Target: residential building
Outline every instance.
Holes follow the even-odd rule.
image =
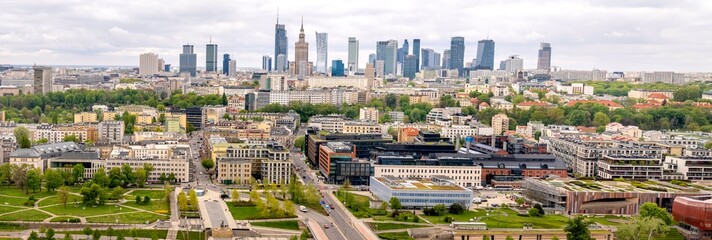
[[[695,150],[689,149],[684,149],[682,156],[674,156],[666,155],[662,164],[664,171],[678,173],[682,175],[684,180],[688,180],[692,181],[699,180],[712,180],[712,150],[696,149]]]
[[[493,126],[493,131],[495,135],[502,135],[505,131],[509,130],[509,117],[505,114],[498,114],[494,116],[493,115],[491,122],[492,128]]]
[[[578,94],[589,95],[593,95],[594,93],[594,89],[592,86],[588,86],[584,83],[571,83],[569,84],[560,84],[556,86],[556,91],[559,92],[565,92],[566,94],[570,94],[574,95]]]
[[[160,70],[158,59],[158,55],[153,53],[145,53],[140,55],[139,74],[139,75],[144,76],[152,76],[158,73]]]
[[[438,204],[443,204],[449,206],[456,203],[469,208],[472,203],[473,191],[456,184],[450,178],[438,176],[427,179],[401,178],[390,176],[382,177],[371,177],[369,190],[379,199],[383,201],[387,201],[394,197],[399,200],[403,208],[409,209],[416,208],[424,208],[431,207]]]
[[[356,88],[361,90],[365,90],[369,89],[369,80],[371,79],[360,77],[353,77],[335,78],[312,76],[304,80],[307,86],[311,88],[332,88],[347,87]],[[332,69],[334,64],[332,62]],[[341,61],[339,60],[333,60],[336,61]]]
[[[47,139],[48,143],[54,143],[63,142],[65,138],[70,136],[74,136],[77,142],[97,142],[98,134],[96,125],[40,125],[35,130],[31,140],[37,141],[41,139]]]
[[[668,98],[668,99],[672,99],[674,97],[673,95],[673,91],[661,91],[647,90],[633,89],[628,92],[628,97],[630,98],[643,99],[647,99],[650,95],[655,94],[660,94]]]
[[[641,81],[644,83],[653,83],[658,82],[674,84],[682,84],[684,81],[684,74],[680,73],[670,72],[646,72],[641,74]]]
[[[510,73],[516,73],[523,70],[523,59],[516,55],[512,55],[507,58],[504,62],[505,62],[505,66],[503,70],[504,70]]]
[[[37,66],[33,66],[33,71],[34,75],[33,78],[34,94],[44,94],[52,92],[53,78],[52,72],[52,68],[48,67]]]
[[[75,124],[88,123],[97,123],[98,121],[96,112],[82,112],[78,113],[75,113],[74,115],[74,119],[73,119]]]
[[[125,129],[124,122],[122,121],[105,120],[98,124],[98,130],[99,134],[98,138],[99,142],[104,143],[114,144],[119,143],[117,144],[123,143]]]
[[[250,176],[261,180],[265,183],[289,183],[290,178],[292,171],[292,160],[289,151],[283,146],[275,142],[253,141],[248,141],[247,143],[233,144],[227,144],[224,155],[214,156],[217,160],[216,162],[218,181],[225,184],[238,183],[246,184],[249,183]],[[247,164],[250,165],[248,169]]]
[[[128,165],[135,171],[142,168],[147,164],[153,166],[153,170],[148,173],[147,182],[160,182],[161,176],[174,176],[177,182],[185,183],[190,181],[189,176],[189,167],[192,154],[189,145],[176,142],[163,142],[158,144],[132,145],[125,147],[114,146],[108,158],[105,163],[107,173],[113,168],[120,168],[124,165]]]
[[[403,122],[404,120],[405,115],[404,114],[402,111],[391,111],[387,113],[390,117],[392,121],[397,122]]]
[[[359,111],[359,120],[372,122],[376,122],[377,123],[379,119],[379,110],[373,107],[361,107]]]

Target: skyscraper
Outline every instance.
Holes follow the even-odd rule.
[[[372,53],[373,54],[369,54],[368,59],[368,63],[370,63],[375,66],[377,58],[377,55]]]
[[[217,72],[217,68],[218,64],[217,60],[218,52],[218,48],[217,44],[214,44],[210,43],[206,45],[206,71],[209,72]]]
[[[551,67],[551,50],[550,43],[540,43],[540,48],[538,52],[538,58],[537,69],[540,70],[544,70],[549,71]]]
[[[446,49],[443,51],[442,62],[442,68],[446,69],[450,69],[449,65],[450,63],[450,49]]]
[[[353,75],[354,73],[358,71],[359,48],[359,41],[354,37],[349,37],[348,42],[348,63],[347,61],[349,75]]]
[[[420,57],[421,63],[421,69],[427,69],[435,66],[431,65],[434,64],[434,49],[424,48],[422,49],[421,50],[421,59]]]
[[[327,65],[328,57],[327,53],[328,51],[328,33],[323,33],[315,32],[316,34],[316,46],[317,54],[316,67],[316,71],[322,73],[326,73],[327,69]]]
[[[408,40],[404,38],[404,42],[401,48],[398,48],[397,55],[397,61],[398,63],[402,63],[404,62],[404,58],[409,54],[409,47]]]
[[[441,54],[437,52],[434,52],[431,60],[431,64],[428,64],[434,69],[439,69],[441,65]]]
[[[464,70],[463,72],[464,64],[465,42],[464,37],[458,37],[451,37],[451,45],[449,59],[449,69],[457,69],[459,76],[464,76]]]
[[[488,39],[486,40],[482,40],[478,41],[478,46],[475,67],[477,69],[485,69],[494,70],[494,63],[495,41]]]
[[[228,74],[231,78],[232,77],[236,76],[236,60],[232,59],[229,62],[228,70]]]
[[[145,53],[140,55],[139,74],[141,76],[153,76],[153,75],[158,73],[159,66],[158,65],[158,55],[153,53]]]
[[[384,74],[386,75],[391,74],[396,75],[397,59],[397,49],[398,47],[397,40],[390,40],[386,41],[379,41],[377,47],[377,60],[384,60]],[[378,53],[380,50],[380,54]]]
[[[421,55],[420,48],[420,39],[413,39],[413,54],[415,55],[416,59],[416,72],[419,72],[420,70]]]
[[[183,45],[183,53],[178,57],[180,57],[179,66],[179,73],[181,73],[185,72],[190,73],[191,76],[196,76],[196,72],[197,56],[198,55],[194,54],[194,49],[193,45]]]
[[[34,94],[43,94],[48,93],[52,91],[53,76],[52,75],[52,67],[33,66],[34,73],[33,80]]]
[[[332,63],[331,72],[331,76],[334,77],[343,77],[344,75],[344,65],[342,60],[333,60]]]
[[[504,70],[511,73],[515,73],[523,69],[523,59],[520,58],[516,55],[514,55],[509,57],[504,61],[505,63]]]
[[[287,66],[287,56],[288,42],[286,32],[285,25],[279,23],[277,17],[277,22],[275,25],[275,47],[274,60],[276,61],[274,65],[275,67],[274,71],[281,72],[285,71]],[[280,61],[279,54],[285,55]]]
[[[225,75],[229,75],[229,66],[231,58],[230,59],[230,54],[227,54],[227,53],[223,55],[223,60],[222,73]]]
[[[308,60],[308,50],[309,46],[305,39],[305,35],[303,25],[303,18],[299,34],[299,38],[297,42],[295,42],[295,58],[294,65],[295,69],[289,71],[295,75],[302,76],[311,74],[311,68],[310,64]]]
[[[417,61],[416,60],[416,56],[411,54],[412,55],[407,55],[404,60],[403,67],[403,76],[409,78],[407,79],[411,80],[415,78]]]
[[[267,71],[271,71],[269,70],[272,69],[272,60],[270,56],[266,55],[265,54],[262,58],[262,69]]]

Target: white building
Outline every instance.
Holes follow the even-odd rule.
[[[556,91],[559,92],[564,92],[567,94],[574,94],[593,95],[594,93],[594,88],[591,86],[587,86],[583,83],[573,83],[566,85],[562,85],[560,84],[556,85]]]
[[[306,79],[306,83],[308,87],[313,88],[328,88],[347,87],[351,87],[363,90],[369,89],[369,79],[362,77],[324,77],[314,76]]]
[[[508,130],[509,126],[509,119],[507,115],[505,114],[498,114],[494,116],[493,115],[491,122],[491,123],[493,130],[493,134],[498,135],[502,135],[503,132]]]
[[[379,110],[373,107],[364,107],[359,109],[359,120],[373,122],[378,122],[379,116]]]
[[[479,135],[479,129],[477,128],[465,125],[452,125],[454,126],[443,127],[441,131],[441,136],[446,137],[451,139],[455,139],[457,137],[475,136]]]
[[[523,59],[516,55],[512,55],[514,56],[509,56],[505,61],[505,71],[511,73],[516,73],[519,71],[523,70]]]
[[[388,165],[374,164],[374,177],[394,176],[400,178],[430,178],[434,176],[444,176],[450,178],[460,186],[468,188],[476,187],[481,185],[481,168],[479,165],[471,166],[443,166],[421,165]]]
[[[122,143],[123,141],[125,127],[123,121],[103,121],[99,123],[98,128],[99,135],[98,138],[99,142],[106,143]]]
[[[145,53],[140,55],[139,75],[144,76],[151,76],[158,73],[159,66],[158,65],[158,55],[153,53]]]

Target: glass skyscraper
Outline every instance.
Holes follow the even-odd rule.
[[[420,39],[413,39],[413,54],[415,55],[416,59],[416,72],[419,72],[420,68],[421,57],[420,44]]]
[[[229,65],[231,58],[230,59],[230,54],[224,54],[223,57],[223,62],[222,71],[224,75],[229,75]]]
[[[194,49],[193,45],[183,45],[183,52],[179,57],[179,73],[187,72],[188,73],[192,76],[196,76],[196,72],[197,56],[198,55],[194,54]]]
[[[384,63],[384,73],[385,75],[390,74],[397,75],[396,71],[397,65],[396,59],[397,57],[397,51],[398,45],[397,40],[388,40],[385,48]]]
[[[344,65],[342,61],[343,60],[333,60],[332,63],[331,72],[331,76],[334,77],[340,77],[344,76]]]
[[[404,60],[403,67],[403,77],[407,77],[410,81],[411,80],[415,78],[417,61],[416,60],[416,56],[414,55],[407,55]]]
[[[354,37],[349,37],[348,42],[348,70],[350,75],[358,71],[359,48],[359,41]]]
[[[326,73],[327,69],[327,64],[328,58],[327,54],[328,50],[328,33],[322,33],[316,32],[316,46],[317,54],[316,67],[316,71],[322,73]]]
[[[288,41],[287,40],[285,25],[283,24],[279,24],[277,19],[277,23],[275,26],[275,51],[274,55],[275,65],[274,63],[275,68],[274,71],[282,72],[285,71],[288,65],[287,62]],[[284,56],[280,58],[280,54]]]
[[[404,42],[401,48],[398,48],[397,59],[398,59],[397,61],[398,63],[402,63],[404,62],[404,58],[409,54],[409,47],[408,40],[404,38]]]
[[[540,48],[538,52],[538,58],[537,69],[540,70],[544,70],[549,71],[551,67],[551,50],[550,43],[541,43]]]
[[[217,68],[218,64],[217,60],[218,54],[218,48],[217,44],[213,44],[211,43],[206,45],[206,71],[209,72],[217,72]]]
[[[486,69],[493,70],[494,66],[494,62],[495,42],[492,40],[486,39],[488,40],[482,40],[478,41],[478,47],[477,51],[475,69]]]
[[[459,76],[465,76],[464,71],[464,62],[465,42],[464,37],[456,37],[451,37],[451,43],[449,59],[449,69],[457,69]]]

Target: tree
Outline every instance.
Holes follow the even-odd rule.
[[[181,191],[178,196],[177,200],[179,208],[182,211],[187,211],[188,209],[188,201],[185,192]]]
[[[604,126],[611,122],[609,118],[608,115],[602,112],[596,112],[594,115],[593,122],[594,126]]]
[[[672,224],[672,218],[668,212],[664,208],[658,207],[655,203],[649,202],[647,202],[640,206],[639,212],[641,217],[650,217],[657,218],[661,220],[666,224],[668,225]]]
[[[515,199],[515,203],[519,206],[520,206],[525,203],[525,199],[520,197]]]
[[[116,240],[125,240],[125,239],[122,232],[118,232],[116,236]]]
[[[104,167],[100,167],[94,175],[93,179],[93,183],[95,183],[102,187],[107,187],[109,184],[109,178],[106,173]]]
[[[73,142],[77,143],[79,142],[79,138],[76,135],[72,134],[70,135],[68,135],[64,136],[63,141],[66,142]]]
[[[590,222],[586,220],[584,216],[580,215],[568,220],[568,223],[564,229],[567,234],[567,240],[591,240],[592,238],[588,226]]]
[[[289,200],[285,200],[284,203],[284,211],[286,214],[286,216],[291,216],[295,213],[295,209],[294,204],[293,202]]]
[[[56,231],[52,228],[48,228],[46,231],[44,240],[54,240],[55,232]]]
[[[166,202],[166,204],[170,205],[170,198],[173,194],[173,189],[169,184],[165,184],[164,187],[164,194],[165,198],[164,199]]]
[[[24,190],[27,195],[29,192],[29,188],[27,182],[27,171],[30,167],[29,165],[25,164],[18,166],[14,164],[10,166],[11,172],[12,174],[11,179],[15,184],[17,186]]]
[[[92,240],[100,240],[101,238],[101,231],[95,230],[97,231],[93,231],[92,238]]]
[[[212,169],[214,167],[214,163],[212,159],[203,159],[201,162],[202,166],[207,170]]]
[[[32,231],[27,239],[28,240],[38,240],[40,239],[37,233],[38,232]]]
[[[624,224],[618,227],[615,233],[616,239],[625,240],[648,240],[659,239],[662,237],[667,235],[669,228],[666,223],[662,220],[658,218],[652,217],[645,217],[639,216],[634,218],[633,222],[628,224]]]
[[[29,130],[23,126],[18,126],[13,129],[13,133],[17,141],[19,146],[17,147],[22,148],[27,148],[31,147],[31,143],[29,139]]]
[[[197,211],[198,209],[198,203],[197,194],[194,189],[191,189],[188,194],[190,207],[191,209],[189,210]]]
[[[135,175],[136,179],[136,183],[140,188],[144,187],[147,180],[147,176],[146,171],[144,168],[140,168],[138,170],[137,168]]]
[[[303,136],[298,136],[294,141],[294,147],[301,149],[304,149],[305,145],[305,137]]]
[[[552,236],[551,240],[558,240],[560,239],[556,236]]]
[[[139,195],[138,194],[135,198],[135,203],[138,205],[144,205],[142,204],[143,202],[142,197]]]
[[[74,240],[71,234],[65,234],[63,238],[63,240]]]
[[[168,179],[167,177],[168,182],[175,182],[176,180],[176,178],[175,173],[171,172],[170,174],[169,172]]]
[[[538,209],[533,207],[528,210],[528,215],[531,217],[539,217],[543,216],[543,213]]]
[[[147,205],[150,204],[151,200],[150,195],[149,197],[148,195],[144,197],[142,203],[143,205]]]
[[[712,141],[709,141],[705,143],[704,146],[706,149],[712,149]]]
[[[81,164],[75,164],[75,165],[72,169],[72,177],[73,177],[75,181],[80,182],[78,181],[83,181],[85,172],[85,169],[83,165]]]
[[[221,98],[221,102],[223,106],[227,106],[228,104],[228,99],[225,93],[223,93]]]
[[[399,199],[395,197],[391,197],[389,200],[389,204],[393,210],[397,211],[401,209],[402,207],[401,203]]]
[[[536,138],[534,139],[538,141],[540,138],[542,134],[542,133],[541,131],[537,131],[533,134],[535,135],[532,137]]]
[[[436,204],[438,205],[433,206],[433,210],[436,215],[439,216],[445,215],[444,214],[448,211],[445,205],[443,204]]]
[[[136,183],[136,177],[131,166],[127,164],[123,164],[121,168],[121,171],[123,175],[124,182],[125,183],[121,184],[125,186],[131,183]]]
[[[66,186],[60,186],[57,192],[57,196],[60,201],[63,205],[65,208],[69,199],[70,191],[69,193],[69,188]]]
[[[490,240],[490,239],[487,235],[483,235],[482,240]]]
[[[347,191],[351,188],[351,183],[349,179],[347,178],[343,181],[342,188]]]
[[[90,227],[90,226],[86,225],[88,226],[85,226],[82,232],[85,235],[87,235],[87,240],[92,235],[93,231]]]
[[[505,239],[506,240],[514,240],[512,236],[508,235],[507,235]]]
[[[42,180],[42,176],[39,170],[35,168],[32,168],[27,171],[27,176],[26,174],[28,188],[30,189],[34,192],[39,189],[41,190],[40,188]]]
[[[125,191],[122,187],[118,186],[117,187],[113,189],[109,195],[109,199],[115,200],[119,200],[122,199],[123,195],[125,192]]]
[[[81,189],[80,193],[83,197],[82,201],[85,206],[99,206],[104,205],[107,197],[105,189],[95,183],[92,183],[91,186],[86,186]]]
[[[46,188],[49,192],[53,191],[64,184],[64,179],[59,171],[51,168],[48,168],[45,172],[44,179],[45,177],[45,184]]]
[[[458,203],[454,203],[448,208],[448,212],[452,214],[460,214],[464,212],[466,210],[464,206]]]
[[[160,182],[165,183],[168,179],[167,174],[166,176],[165,172],[162,172],[159,177],[159,181],[162,181]]]
[[[533,208],[537,209],[541,215],[541,216],[545,215],[545,212],[541,204],[537,203],[536,202],[533,206]]]

